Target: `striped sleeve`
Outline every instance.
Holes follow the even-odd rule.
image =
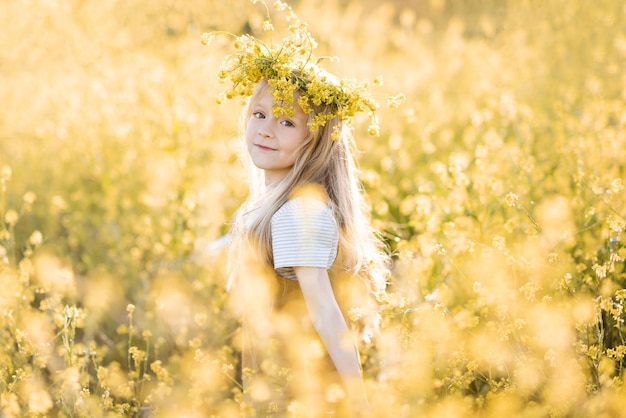
[[[287,202],[273,215],[271,223],[272,247],[275,269],[304,266],[330,268],[337,256],[338,232],[337,225],[331,209],[325,204],[317,199],[307,198],[297,198]]]

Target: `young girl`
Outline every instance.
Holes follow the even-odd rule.
[[[358,180],[349,119],[359,110],[375,111],[375,103],[361,85],[334,78],[321,68],[312,55],[315,44],[305,26],[291,15],[291,35],[279,46],[271,48],[248,35],[237,38],[238,52],[226,58],[219,77],[234,82],[227,96],[250,95],[242,125],[250,177],[250,196],[235,216],[231,232],[230,260],[233,268],[231,304],[242,316],[242,374],[244,390],[244,412],[251,416],[282,416],[288,412],[300,416],[322,416],[367,410],[368,404],[358,351],[346,317],[372,325],[376,317],[375,296],[384,292],[389,260],[368,220]]]

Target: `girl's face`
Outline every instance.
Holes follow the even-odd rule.
[[[308,126],[308,117],[297,104],[294,104],[295,113],[293,117],[284,116],[276,117],[272,114],[273,97],[268,89],[264,89],[252,104],[250,110],[251,112],[246,131],[246,143],[248,151],[255,166],[264,170],[266,184],[272,184],[284,178],[293,166],[298,156],[303,142],[309,133]]]

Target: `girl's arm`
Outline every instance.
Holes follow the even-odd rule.
[[[327,271],[318,267],[295,267],[295,272],[301,287],[307,308],[314,326],[317,331],[345,385],[348,395],[349,401],[359,408],[367,407],[368,403],[362,376],[357,349],[351,337],[345,320],[336,301]]]

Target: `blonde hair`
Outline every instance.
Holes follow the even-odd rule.
[[[265,186],[263,172],[252,164],[249,157],[244,159],[250,174],[250,197],[234,219],[233,236],[252,240],[256,243],[260,259],[269,266],[273,266],[271,239],[271,220],[276,211],[302,188],[308,186],[320,186],[339,226],[338,257],[330,273],[336,275],[347,273],[365,280],[371,292],[378,296],[384,292],[389,269],[389,257],[382,242],[369,221],[358,176],[358,168],[354,157],[356,150],[351,130],[338,116],[316,130],[309,133],[303,141],[293,168],[281,181],[270,189]],[[256,87],[245,110],[240,127],[243,139],[251,113],[251,109],[261,94],[271,88],[263,79]],[[321,107],[315,107],[309,118],[325,109]],[[334,141],[331,134],[338,129],[340,134]]]

